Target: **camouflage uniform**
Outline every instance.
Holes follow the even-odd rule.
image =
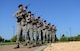
[[[40,21],[40,17],[38,17],[38,21],[37,25],[38,29],[38,41],[40,45],[42,45],[41,36],[41,32],[43,24],[41,20]]]
[[[14,17],[18,18],[17,19],[17,33],[16,31],[17,37],[17,41],[16,41],[18,45],[16,46],[19,47],[20,39],[23,31],[24,34],[28,34],[26,32],[26,28],[25,24],[26,20],[25,18],[25,14],[23,10],[22,11],[20,10],[18,11],[14,14]],[[20,15],[21,14],[23,15]]]
[[[46,43],[46,40],[48,40],[48,26],[45,20],[43,23],[43,43]]]
[[[48,24],[48,43],[50,41],[51,43],[51,26],[52,25]]]
[[[33,42],[33,27],[32,20],[31,16],[27,16],[27,20],[26,18],[27,24],[27,31],[29,34],[30,40],[28,44],[28,47],[32,47],[31,46]],[[32,12],[27,12],[30,13]]]
[[[51,32],[51,36],[52,42],[55,42],[56,30],[56,28],[53,24]]]
[[[37,19],[34,19],[33,24],[33,30],[34,38],[34,42],[33,46],[36,46],[37,42],[38,34],[37,22]]]

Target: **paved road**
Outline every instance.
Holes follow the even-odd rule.
[[[27,46],[25,46],[21,45],[19,49],[12,49],[17,45],[3,45],[5,46],[0,46],[0,51],[33,51],[39,47],[27,48]]]

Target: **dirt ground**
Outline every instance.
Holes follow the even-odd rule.
[[[62,42],[58,43],[53,43],[43,50],[44,51],[80,51],[80,42]],[[0,51],[33,51],[38,48],[39,48],[39,46],[31,48],[27,48],[27,46],[20,45],[20,48],[18,49],[12,49],[17,45],[3,45],[5,46],[0,46]]]
[[[50,45],[46,48],[45,47],[44,51],[80,51],[80,42],[64,42],[60,43],[54,43]]]
[[[0,51],[33,51],[39,47],[27,48],[27,46],[20,45],[20,48],[18,49],[12,49],[17,45],[7,45],[3,46],[0,46]]]

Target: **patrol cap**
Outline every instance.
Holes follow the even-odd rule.
[[[43,21],[46,22],[46,20]]]
[[[31,13],[31,11],[28,11],[28,13]]]
[[[52,26],[54,26],[53,24]]]
[[[29,6],[25,6],[26,10],[28,7]]]
[[[40,18],[40,16],[37,17]]]
[[[34,17],[34,14],[30,14],[33,15]]]
[[[17,8],[19,8],[24,5],[21,4],[17,6],[19,7]]]
[[[50,23],[47,25],[52,25]]]

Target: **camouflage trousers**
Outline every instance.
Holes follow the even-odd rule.
[[[43,31],[43,43],[47,42],[45,41],[48,40],[48,30],[46,29],[44,30]]]
[[[51,41],[54,42],[55,42],[55,38],[56,32],[52,31],[51,34]]]
[[[20,40],[21,38],[23,32],[25,36],[25,42],[28,42],[26,41],[27,39],[27,33],[26,28],[27,28],[25,24],[24,26],[18,23],[17,24],[17,30],[16,35],[17,33],[17,38],[16,43],[20,44],[18,43],[20,43]]]
[[[48,30],[48,43],[50,41],[51,43],[51,31]]]

